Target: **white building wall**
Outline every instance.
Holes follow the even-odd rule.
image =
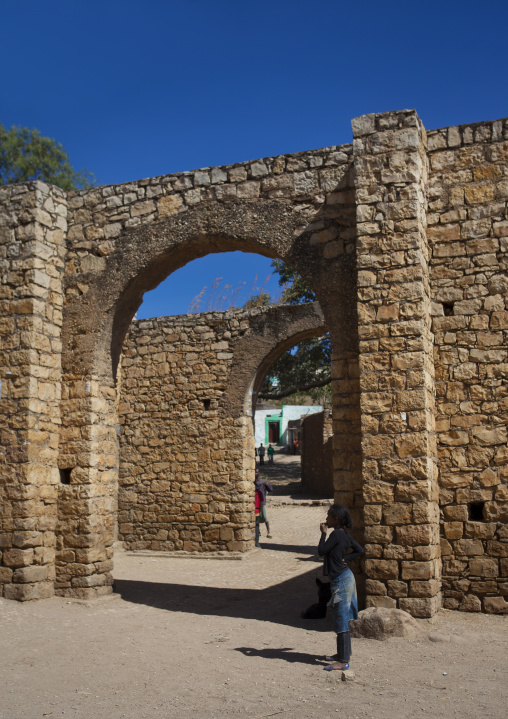
[[[279,444],[288,444],[288,438],[287,428],[289,420],[294,420],[306,415],[322,411],[322,406],[290,405],[284,405],[281,409],[277,408],[256,410],[254,419],[255,429],[255,444],[257,448],[262,443],[267,446],[265,430],[265,421],[266,417],[279,415],[281,417],[280,438]]]

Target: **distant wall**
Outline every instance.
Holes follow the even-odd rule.
[[[327,498],[334,498],[332,437],[333,433],[332,420],[327,411],[307,415],[302,421],[301,472],[303,489],[306,493],[313,494]]]
[[[121,368],[120,406],[119,535],[129,549],[180,550],[193,552],[244,551],[250,546],[253,525],[254,439],[251,411],[253,386],[257,364],[242,379],[237,377],[236,404],[228,401],[234,372],[247,367],[245,353],[259,362],[272,347],[266,327],[280,318],[289,334],[322,324],[320,312],[313,304],[296,308],[219,312],[135,321],[124,344]],[[284,341],[283,333],[278,333],[277,342]]]

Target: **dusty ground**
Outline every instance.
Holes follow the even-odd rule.
[[[244,561],[142,557],[117,553],[115,574],[120,598],[85,604],[57,598],[24,605],[0,599],[0,718],[5,719],[34,719],[40,717],[131,719],[165,717],[189,719],[284,717],[301,718],[444,717],[505,719],[508,713],[508,621],[506,617],[443,612],[432,626],[423,621],[420,640],[353,640],[355,681],[342,683],[339,672],[325,673],[322,656],[334,650],[334,641],[325,620],[300,620],[300,611],[316,600],[314,578],[321,570],[313,555],[324,508],[294,504],[279,506],[275,498],[270,513],[273,539]],[[444,641],[429,641],[428,633],[439,634]]]

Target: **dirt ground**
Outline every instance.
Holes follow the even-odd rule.
[[[262,548],[242,561],[128,555],[117,551],[115,570],[117,598],[85,603],[56,598],[23,604],[0,599],[0,717],[7,719],[35,719],[41,717],[131,719],[166,717],[184,719],[291,717],[296,719],[341,717],[345,719],[389,717],[506,718],[508,711],[508,618],[443,611],[433,623],[421,621],[422,633],[418,640],[353,640],[353,681],[341,682],[341,672],[323,672],[323,655],[334,652],[334,638],[325,620],[302,620],[299,613],[317,599],[314,578],[321,575],[315,552],[324,507],[280,504],[275,497],[269,509],[273,539],[262,538]]]

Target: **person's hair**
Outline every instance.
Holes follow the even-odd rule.
[[[338,518],[340,526],[348,528],[352,528],[353,524],[349,510],[345,506],[338,504],[334,504],[329,508],[329,512],[332,517]]]

